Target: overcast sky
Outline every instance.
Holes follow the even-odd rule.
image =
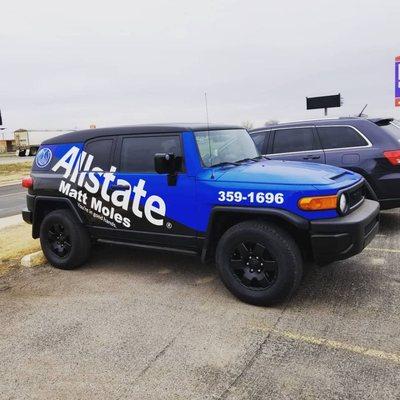
[[[249,119],[258,127],[270,118],[284,121],[322,116],[322,111],[305,111],[305,96],[342,93],[344,104],[341,109],[332,109],[329,115],[355,115],[368,102],[367,114],[400,117],[400,109],[394,109],[394,57],[400,54],[400,0],[273,1],[269,0],[235,1],[186,0],[152,1],[13,1],[2,2],[0,14],[0,109],[9,132],[18,128],[57,129],[85,128],[94,122],[98,127],[140,123],[163,122],[205,122],[204,91],[208,93],[210,122],[238,123]]]

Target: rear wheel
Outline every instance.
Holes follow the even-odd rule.
[[[49,213],[42,221],[40,229],[40,241],[43,252],[49,262],[55,267],[62,269],[73,269],[83,264],[88,258],[90,254],[91,243],[89,235],[87,231],[76,219],[69,210],[57,210]]]
[[[299,285],[302,275],[302,258],[297,245],[289,234],[275,225],[259,221],[247,221],[236,225],[227,230],[218,243],[216,255],[217,268],[224,284],[236,297],[248,303],[258,305],[272,305],[283,301],[294,293]]]

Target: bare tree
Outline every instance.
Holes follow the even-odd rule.
[[[273,125],[275,125],[279,123],[279,121],[274,119],[271,119],[267,120],[264,124],[264,126]]]
[[[242,122],[242,127],[246,129],[246,130],[250,130],[254,128],[252,127],[254,127],[252,122],[248,120]]]

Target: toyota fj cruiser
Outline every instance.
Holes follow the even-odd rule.
[[[23,180],[23,186],[28,187],[27,206],[22,213],[25,221],[32,224],[32,236],[40,239],[43,251],[49,262],[57,268],[70,269],[77,267],[88,259],[92,241],[200,255],[203,261],[215,260],[222,281],[233,294],[244,301],[259,305],[268,305],[282,301],[295,291],[301,281],[303,260],[310,257],[321,265],[360,253],[377,232],[379,223],[379,202],[367,199],[364,179],[356,173],[325,165],[267,159],[259,154],[248,132],[241,127],[193,124],[188,125],[149,125],[85,130],[61,135],[44,142],[37,153],[30,177]]]

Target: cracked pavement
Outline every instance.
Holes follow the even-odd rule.
[[[63,271],[45,267],[15,270],[0,279],[0,399],[90,399],[95,398],[136,399],[378,399],[392,400],[400,398],[400,271],[400,212],[392,211],[383,213],[381,232],[363,253],[351,259],[309,271],[295,297],[278,307],[264,308],[247,305],[232,297],[220,282],[212,265],[204,266],[198,260],[180,255],[157,253],[110,246],[97,246],[89,263],[76,271]]]

